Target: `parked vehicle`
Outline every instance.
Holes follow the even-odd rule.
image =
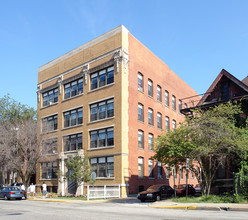
[[[13,183],[9,186],[17,186],[20,190],[24,192],[25,198],[26,199],[27,199],[27,195],[26,190],[22,190],[22,188],[21,188],[23,184],[24,183],[20,183],[16,182],[14,183]],[[24,188],[25,188],[25,187],[24,186]]]
[[[176,186],[175,191],[176,189],[176,195],[179,196],[186,196],[186,184],[183,184]],[[195,189],[192,185],[188,184],[188,195],[194,196],[195,194]]]
[[[142,202],[146,201],[147,200],[159,201],[159,200],[174,196],[175,191],[174,191],[173,187],[172,189],[169,185],[158,184],[160,185],[154,185],[150,186],[147,190],[139,193],[137,197]]]
[[[0,191],[0,198],[4,198],[5,200],[9,199],[7,200],[13,199],[17,199],[22,200],[20,199],[25,198],[24,191],[21,190],[17,187],[10,186],[8,187],[3,187]]]
[[[195,189],[195,195],[201,195],[202,193],[201,185],[199,184],[198,184],[194,187]]]

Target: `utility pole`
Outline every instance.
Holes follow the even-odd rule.
[[[186,158],[186,168],[185,172],[186,178],[186,200],[187,202],[188,194],[188,176],[189,162],[189,158]]]

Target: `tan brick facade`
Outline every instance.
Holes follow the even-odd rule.
[[[61,170],[65,159],[74,155],[76,151],[66,151],[63,146],[65,146],[65,137],[72,136],[75,134],[82,134],[82,142],[83,154],[88,155],[90,159],[101,158],[106,158],[106,167],[110,166],[107,161],[113,161],[114,170],[112,175],[97,178],[96,185],[104,185],[121,184],[121,195],[124,196],[130,193],[137,193],[140,185],[146,187],[155,183],[166,181],[165,177],[162,179],[156,179],[156,170],[154,173],[154,178],[148,178],[148,160],[154,153],[148,150],[148,133],[152,133],[155,138],[162,133],[161,129],[157,129],[156,115],[159,111],[162,116],[162,130],[164,127],[165,116],[175,120],[177,124],[185,119],[178,111],[178,103],[176,111],[172,110],[171,106],[166,107],[164,101],[164,90],[169,91],[170,101],[172,93],[176,98],[176,101],[185,97],[196,95],[196,92],[185,83],[151,52],[132,36],[125,27],[121,26],[52,61],[44,66],[40,67],[38,77],[38,114],[41,124],[41,139],[57,139],[57,152],[44,156],[41,161],[44,166],[43,171],[50,168],[52,161],[57,161],[57,165]],[[49,170],[47,176],[45,172],[41,173],[41,163],[37,167],[37,184],[38,188],[44,180],[51,191],[58,187],[58,192],[65,193],[68,188],[67,182],[61,177],[59,180],[50,178]],[[114,103],[114,116],[104,118],[104,119],[92,121],[90,110],[93,104],[106,102],[111,99]],[[90,147],[90,137],[95,131],[99,132],[105,129],[107,133],[113,127],[114,139],[114,144],[110,146],[93,148]],[[114,66],[114,82],[95,89],[91,89],[91,75],[97,72],[99,80],[101,70],[108,71],[110,66]],[[83,109],[83,123],[71,126],[65,128],[64,123],[65,118],[64,114],[79,108]],[[78,79],[83,79],[83,92],[65,100],[65,87],[68,83],[75,82],[79,83]],[[53,116],[56,115],[57,125],[53,131],[45,132],[42,131],[42,121],[46,120],[50,120],[48,116]],[[52,91],[58,94],[58,99],[54,100],[45,107],[43,105],[45,95]],[[138,178],[138,157],[144,157],[144,178]],[[144,131],[144,150],[138,150],[138,129]],[[142,103],[144,107],[144,123],[138,122],[138,103]],[[154,126],[148,126],[148,122],[147,109],[152,107],[154,115]],[[147,96],[147,81],[149,77],[153,82],[153,98]],[[138,72],[143,73],[144,91],[142,92],[138,91]],[[157,85],[161,86],[162,98],[162,102],[157,102]],[[156,166],[154,161],[154,171]]]

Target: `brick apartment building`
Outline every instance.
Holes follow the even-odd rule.
[[[58,178],[56,174],[58,168],[62,173],[66,171],[65,161],[74,156],[78,150],[81,155],[88,155],[92,171],[96,172],[97,180],[96,185],[105,185],[121,184],[121,195],[123,196],[141,191],[151,185],[162,183],[173,185],[173,181],[166,166],[149,159],[154,155],[153,148],[153,142],[156,137],[169,129],[175,129],[184,119],[184,115],[180,113],[180,109],[190,107],[190,103],[184,103],[182,98],[198,95],[195,91],[181,79],[164,63],[135,38],[124,26],[120,26],[40,67],[38,75],[38,113],[41,124],[41,130],[40,135],[43,140],[43,150],[44,154],[37,167],[36,182],[38,191],[43,181],[47,183],[48,190],[64,194],[68,192],[71,183],[62,177]],[[185,177],[182,169],[177,172],[176,184],[185,183]],[[190,174],[189,183],[197,184],[196,178]]]

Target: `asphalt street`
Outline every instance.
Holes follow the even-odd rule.
[[[152,208],[149,203],[138,203],[140,202],[125,203],[106,201],[108,202],[99,202],[95,201],[87,202],[62,202],[40,201],[25,200],[19,201],[8,201],[0,200],[0,219],[20,219],[31,220],[50,219],[55,220],[84,219],[118,220],[130,219],[135,220],[139,220],[158,219],[162,220],[181,219],[187,220],[188,219],[216,220],[223,219],[248,219],[248,212],[230,211],[192,210],[180,210],[170,209]]]

